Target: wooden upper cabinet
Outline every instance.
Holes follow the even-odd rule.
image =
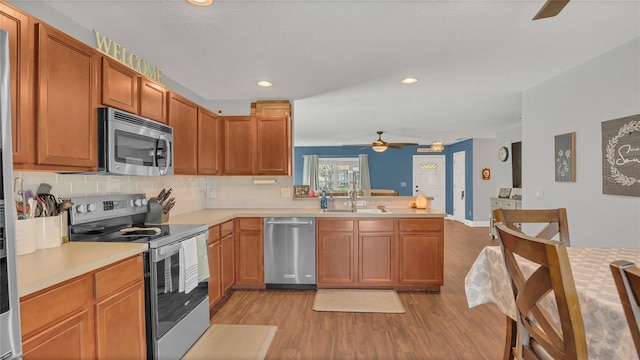
[[[132,69],[114,60],[104,57],[102,59],[102,104],[106,106],[114,107],[134,114],[138,114],[138,74]]]
[[[217,175],[222,173],[222,120],[214,113],[203,108],[198,108],[198,174]]]
[[[174,92],[169,92],[169,119],[168,124],[174,128],[174,170],[175,174],[197,174],[197,147],[198,117],[198,105]]]
[[[291,175],[291,147],[292,143],[291,138],[291,121],[290,116],[257,116],[256,127],[257,134],[256,149],[256,175]]]
[[[139,76],[139,115],[143,117],[163,123],[168,123],[167,112],[168,91],[165,87],[142,76]]]
[[[255,117],[249,116],[230,116],[224,118],[224,175],[252,175],[255,173],[254,168],[254,158],[256,142],[255,125]]]
[[[13,163],[25,163],[34,161],[35,155],[33,150],[35,134],[35,124],[33,116],[33,86],[31,85],[33,77],[33,69],[32,52],[30,46],[33,40],[31,29],[32,18],[3,2],[0,2],[0,29],[7,31],[9,39],[9,57],[11,100],[12,138],[13,148]]]
[[[53,166],[57,169],[70,168],[76,170],[95,171],[97,166],[96,154],[97,150],[97,87],[100,64],[100,54],[94,49],[43,23],[37,23],[35,27],[37,42],[36,46],[38,55],[37,64],[36,98],[37,158],[37,165]]]

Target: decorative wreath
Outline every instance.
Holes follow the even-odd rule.
[[[615,165],[614,157],[615,155],[615,147],[617,144],[619,139],[624,136],[633,132],[640,131],[640,121],[634,121],[627,123],[622,126],[619,130],[618,135],[610,139],[606,148],[606,157],[607,161],[610,165],[610,172],[613,179],[616,183],[627,186],[631,186],[636,182],[640,182],[637,178],[629,177],[621,173]]]

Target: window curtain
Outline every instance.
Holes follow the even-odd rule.
[[[319,162],[319,155],[303,155],[303,176],[302,185],[309,185],[311,190],[319,190],[319,178],[318,174]]]
[[[371,190],[370,175],[368,158],[368,154],[359,154],[359,174],[360,178],[358,184],[358,190]]]

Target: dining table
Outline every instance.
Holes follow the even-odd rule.
[[[589,359],[638,359],[627,321],[622,306],[609,266],[611,262],[618,260],[626,260],[640,265],[640,248],[592,248],[566,247],[582,314],[588,349]],[[465,290],[469,308],[484,304],[493,303],[504,314],[511,319],[516,319],[516,308],[513,293],[500,246],[486,246],[480,253],[465,277]],[[520,257],[517,261],[525,274],[531,274],[539,266]],[[543,301],[548,311],[558,313],[551,294]]]

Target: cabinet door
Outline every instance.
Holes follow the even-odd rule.
[[[43,23],[36,24],[38,57],[37,90],[37,163],[41,165],[52,165],[74,167],[80,169],[93,170],[97,168],[96,154],[97,150],[97,77],[99,73],[100,57],[96,50]]]
[[[138,114],[138,76],[135,71],[115,61],[103,56],[102,61],[102,104],[135,114]]]
[[[96,353],[98,359],[146,359],[145,301],[144,282],[140,281],[133,285],[106,298],[96,303],[95,307],[96,317]]]
[[[355,248],[354,233],[328,232],[318,232],[317,237],[317,282],[319,286],[324,285],[352,285],[356,284],[357,255],[354,252]]]
[[[139,76],[139,115],[143,117],[163,123],[168,123],[167,112],[168,90],[162,86],[142,76]]]
[[[387,285],[392,286],[395,282],[395,269],[396,265],[395,256],[395,235],[392,233],[359,233],[358,260],[358,282],[362,285]]]
[[[198,173],[213,175],[220,174],[222,169],[222,132],[221,119],[215,114],[203,108],[198,108]]]
[[[197,105],[185,98],[173,92],[169,92],[169,120],[168,124],[174,128],[174,170],[175,174],[197,174],[197,124],[198,120],[197,109]]]
[[[75,315],[71,316],[40,332],[35,336],[23,341],[23,359],[27,360],[32,359],[90,359],[95,357],[93,345],[93,336],[91,315],[87,309]]]
[[[256,120],[256,132],[257,136],[256,147],[256,175],[291,175],[291,121],[289,116],[258,116]]]
[[[435,285],[440,286],[443,282],[443,237],[442,233],[401,233],[399,236],[399,285]]]
[[[235,249],[234,234],[230,233],[222,238],[221,243],[221,268],[222,288],[223,296],[227,294],[231,289],[235,283]]]
[[[221,260],[221,242],[219,241],[209,243],[207,249],[209,269],[209,280],[208,284],[209,304],[210,311],[222,298]]]
[[[31,84],[33,73],[32,53],[29,48],[32,40],[31,25],[31,17],[11,7],[3,2],[0,6],[0,29],[7,31],[9,38],[9,58],[11,106],[13,157],[13,162],[19,164],[33,162],[34,154],[35,123],[33,117],[33,88]]]
[[[223,134],[224,138],[224,175],[254,175],[254,161],[256,141],[255,138],[255,118],[250,116],[232,116],[224,118],[224,130]]]
[[[236,283],[244,287],[264,287],[264,249],[262,229],[262,218],[241,218],[236,220],[236,227],[238,235],[236,239]]]

